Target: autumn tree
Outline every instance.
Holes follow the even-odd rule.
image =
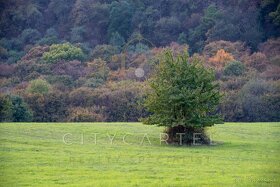
[[[165,126],[169,138],[169,142],[180,142],[180,138],[178,137],[178,133],[184,133],[182,142],[188,144],[193,143],[193,133],[201,133],[201,143],[209,143],[209,140],[205,134],[205,127],[213,126],[216,123],[222,122],[221,121],[220,117],[214,113],[219,102],[221,95],[220,96],[218,85],[214,83],[215,78],[213,72],[205,68],[198,59],[194,59],[190,62],[187,54],[174,56],[171,51],[166,51],[159,64],[156,68],[154,76],[149,80],[150,88],[145,104],[147,108],[152,114],[144,120],[144,123],[154,125]]]
[[[226,52],[224,49],[219,49],[221,50],[218,50],[216,54],[213,57],[209,58],[209,61],[215,68],[220,69],[224,67],[227,63],[233,61],[234,59],[234,58],[231,54]]]
[[[32,80],[29,85],[28,84],[27,91],[28,93],[39,94],[46,94],[50,91],[51,87],[51,85],[46,81],[42,79],[35,79],[37,80]]]
[[[42,58],[43,58],[44,61],[48,63],[54,63],[60,60],[82,60],[86,57],[81,49],[81,48],[75,46],[69,43],[66,43],[62,44],[54,44],[50,46],[50,50],[49,51],[44,53]]]

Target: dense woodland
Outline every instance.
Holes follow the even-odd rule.
[[[161,55],[164,50],[169,49],[175,54],[189,53],[190,61],[198,59],[208,68],[212,68],[223,95],[222,101],[216,113],[221,113],[226,121],[280,121],[280,0],[159,0],[155,1],[147,0],[122,0],[118,1],[106,0],[0,0],[0,121],[35,121],[40,122],[69,121],[137,121],[149,114],[143,105],[143,101],[147,95],[149,88],[146,80],[154,73],[154,67],[161,59]]]

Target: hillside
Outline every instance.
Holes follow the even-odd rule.
[[[191,61],[198,58],[207,68],[213,69],[221,91],[224,95],[222,102],[216,112],[221,114],[226,121],[280,121],[280,90],[279,86],[280,64],[280,43],[279,0],[236,0],[214,1],[168,0],[153,1],[143,0],[124,0],[120,1],[102,0],[52,0],[36,1],[10,0],[0,2],[0,121],[26,121],[45,122],[68,121],[76,122],[87,121],[137,121],[149,114],[142,105],[149,88],[146,82],[154,72],[154,66],[160,61],[161,55],[166,49],[170,49],[176,54],[189,53]]]

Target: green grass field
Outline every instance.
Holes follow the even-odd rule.
[[[211,127],[209,133],[216,144],[211,146],[175,146],[160,144],[160,134],[164,128],[144,125],[137,123],[6,123],[0,123],[0,130],[1,145],[0,150],[0,186],[117,186],[241,186],[280,186],[280,123],[228,123]],[[115,136],[112,143],[108,136],[108,132],[111,137]],[[65,143],[62,141],[65,136]]]

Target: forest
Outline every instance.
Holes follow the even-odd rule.
[[[103,121],[134,122],[146,117],[149,113],[142,104],[149,92],[147,81],[154,72],[154,66],[160,61],[162,52],[168,49],[175,54],[189,53],[190,61],[199,60],[208,68],[213,70],[215,74],[215,80],[220,86],[220,90],[223,96],[216,112],[222,115],[225,121],[240,121],[245,122],[268,121],[280,121],[280,0],[159,0],[155,1],[145,0],[0,0],[0,121],[15,122],[25,121],[44,122],[92,122]]]

